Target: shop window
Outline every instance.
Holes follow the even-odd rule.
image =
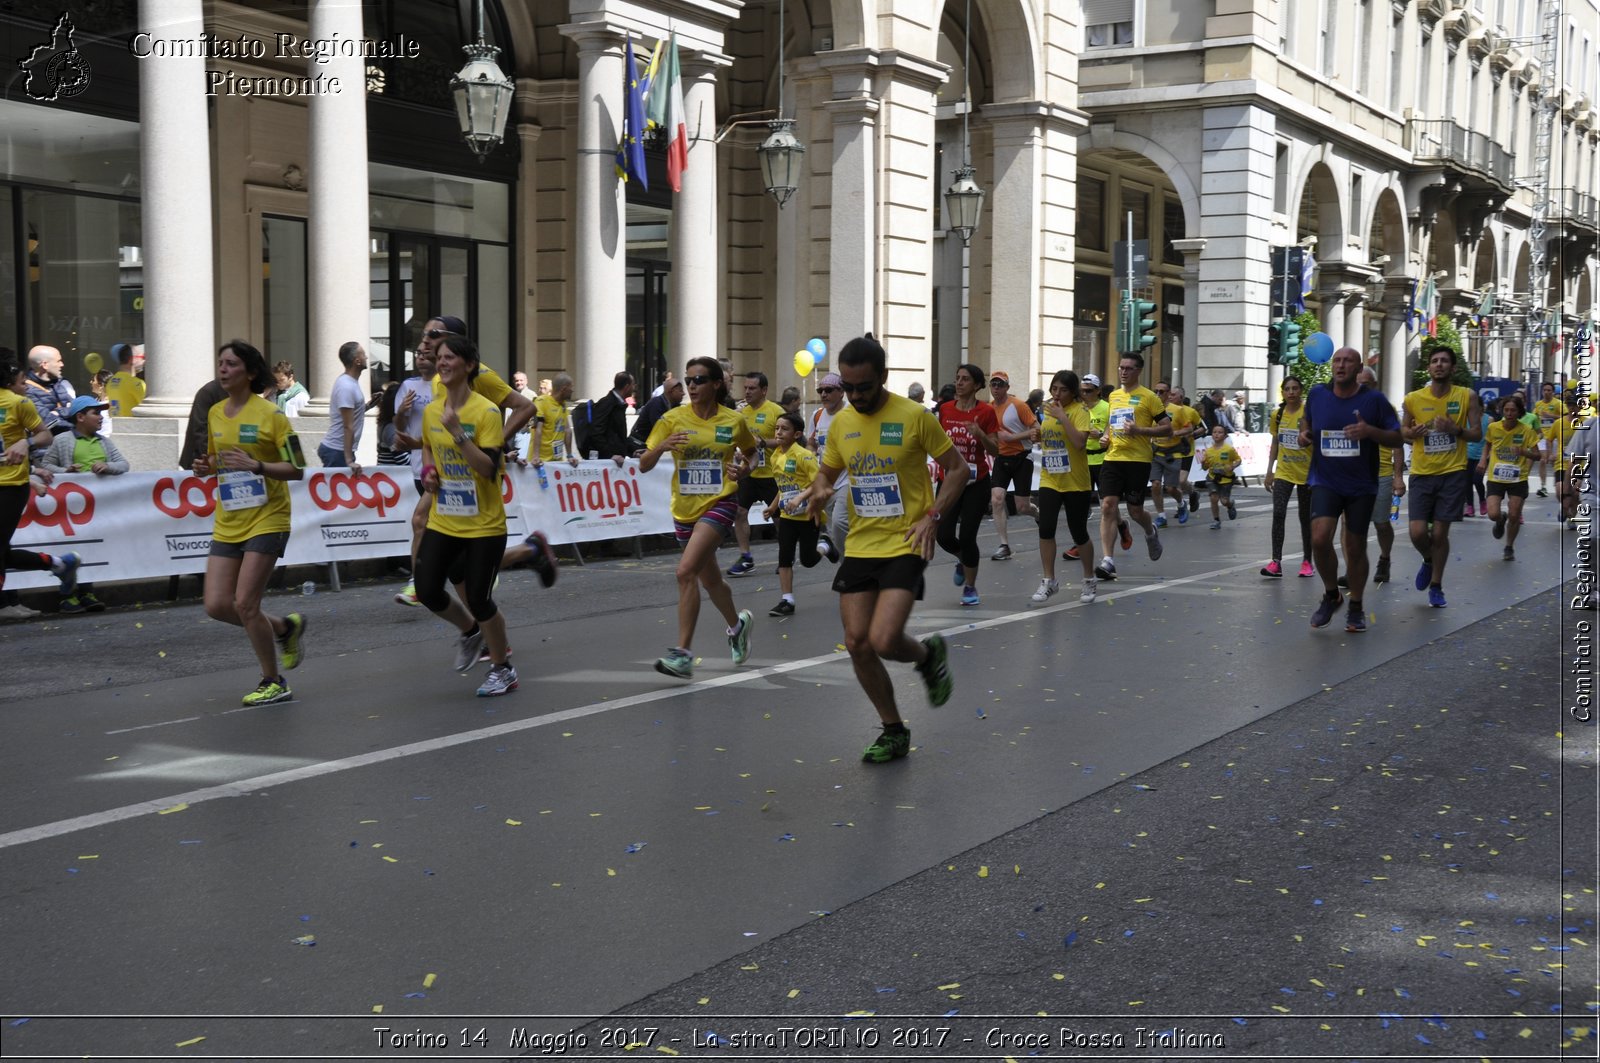
[[[1107,186],[1104,180],[1079,173],[1077,181],[1077,204],[1076,237],[1078,248],[1105,252],[1108,248],[1105,219]]]

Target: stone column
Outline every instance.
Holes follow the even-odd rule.
[[[829,308],[829,348],[833,352],[853,338],[871,330],[881,339],[876,304],[876,268],[877,212],[875,139],[879,103],[873,92],[874,53],[862,51],[819,55],[821,66],[834,72],[834,98],[823,106],[832,119],[833,149],[830,197]]]
[[[214,376],[216,347],[213,292],[211,170],[204,59],[175,54],[141,64],[139,84],[140,108],[140,154],[148,397],[137,409],[138,415],[187,416],[196,389]],[[193,42],[205,29],[201,0],[140,0],[138,26],[156,41]]]
[[[1403,276],[1386,277],[1383,328],[1383,354],[1380,366],[1380,381],[1386,395],[1397,408],[1401,400],[1410,389],[1407,357],[1409,337],[1406,318],[1410,280]]]
[[[576,219],[575,233],[577,275],[574,290],[574,376],[578,398],[598,398],[610,390],[614,374],[624,368],[626,315],[621,308],[626,282],[626,243],[623,186],[614,174],[614,154],[622,124],[623,90],[623,37],[619,31],[600,22],[563,25],[560,31],[578,43],[579,75]]]
[[[882,128],[879,186],[882,227],[882,252],[877,285],[880,302],[880,338],[889,354],[893,390],[901,393],[912,380],[928,377],[932,356],[932,324],[934,197],[935,92],[947,80],[949,70],[945,65],[904,52],[883,52],[876,81],[881,107],[879,118]]]
[[[679,377],[688,358],[716,354],[720,335],[718,287],[721,275],[717,217],[717,151],[714,139],[716,127],[716,70],[732,65],[728,56],[681,56],[681,72],[690,139],[686,167],[669,226],[669,250],[672,266],[670,293],[668,367]]]
[[[1343,301],[1348,293],[1342,289],[1333,289],[1319,292],[1322,305],[1321,310],[1322,331],[1331,338],[1335,351],[1345,345],[1345,315]],[[1302,343],[1308,337],[1302,336]]]
[[[1041,106],[1035,103],[984,107],[984,114],[993,132],[992,170],[986,214],[980,221],[990,226],[990,364],[987,371],[1006,370],[1019,385],[1025,378],[1029,383],[1016,389],[1024,398],[1041,371],[1040,350],[1039,218],[1041,206]],[[985,178],[980,168],[974,179],[983,187]]]
[[[1200,262],[1207,241],[1203,238],[1173,240],[1173,246],[1184,256],[1184,266],[1181,274],[1184,285],[1185,309],[1183,333],[1181,342],[1183,355],[1180,378],[1172,382],[1183,387],[1191,402],[1198,400],[1197,357],[1200,309]]]
[[[539,139],[544,131],[536,121],[521,121],[514,126],[520,149],[518,184],[521,193],[515,220],[516,232],[512,261],[514,302],[513,356],[509,367],[513,372],[519,369],[528,374],[531,387],[537,388],[540,366],[537,337],[539,305],[537,279],[537,268],[539,249],[539,218],[532,190],[536,188]],[[519,99],[519,113],[524,105]]]
[[[1345,328],[1346,344],[1355,348],[1361,352],[1364,365],[1368,352],[1368,342],[1365,307],[1368,293],[1364,290],[1347,291],[1345,311]]]
[[[315,405],[325,408],[331,387],[343,368],[337,356],[341,344],[353,340],[369,345],[369,222],[364,61],[358,56],[335,56],[324,65],[308,59],[307,75],[339,79],[340,91],[312,97],[309,106],[308,227],[309,311],[308,385]],[[363,36],[362,8],[358,0],[313,0],[309,16],[309,33],[312,40],[359,39]]]

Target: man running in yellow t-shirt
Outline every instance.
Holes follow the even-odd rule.
[[[1470,484],[1465,445],[1482,438],[1482,405],[1476,390],[1451,383],[1457,360],[1455,351],[1441,347],[1431,353],[1428,364],[1429,385],[1405,395],[1402,406],[1402,436],[1412,444],[1411,478],[1409,488],[1409,528],[1411,540],[1423,559],[1415,579],[1415,589],[1427,592],[1429,604],[1436,609],[1447,606],[1441,583],[1449,552],[1450,525],[1462,518]]]

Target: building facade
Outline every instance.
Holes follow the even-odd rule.
[[[870,329],[889,349],[895,385],[945,383],[964,360],[1043,386],[1057,369],[1109,372],[1124,279],[1113,274],[1118,241],[1148,241],[1148,274],[1136,284],[1159,308],[1150,377],[1274,395],[1281,371],[1267,363],[1267,325],[1274,315],[1273,249],[1302,247],[1316,268],[1294,283],[1333,341],[1364,349],[1391,393],[1405,389],[1416,360],[1415,293],[1431,281],[1443,313],[1460,322],[1475,372],[1537,380],[1572,375],[1596,313],[1596,83],[1600,12],[1593,0],[508,0],[486,3],[483,31],[516,89],[504,145],[482,160],[463,145],[448,85],[478,27],[472,0],[358,1],[103,0],[82,4],[18,0],[0,18],[15,67],[0,105],[0,200],[1,345],[56,344],[81,379],[84,356],[121,340],[147,344],[152,414],[183,411],[223,339],[241,335],[295,366],[316,396],[326,396],[344,339],[366,341],[379,378],[406,373],[423,322],[441,311],[466,318],[494,369],[576,376],[579,397],[599,397],[623,367],[649,385],[690,357],[711,353],[795,383],[792,353],[816,335],[833,347]],[[678,36],[690,148],[680,191],[668,190],[662,147],[649,144],[647,181],[618,179],[614,160],[625,105],[624,48],[644,55],[671,32]],[[756,148],[781,116],[806,148],[800,180],[782,207],[765,191]],[[967,159],[986,197],[969,243],[948,228],[942,194]],[[1547,183],[1543,269],[1532,236]]]

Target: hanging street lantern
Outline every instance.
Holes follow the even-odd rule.
[[[759,158],[766,192],[774,198],[781,208],[796,190],[801,176],[805,147],[790,132],[795,120],[779,119],[768,123],[770,134],[757,150]]]

